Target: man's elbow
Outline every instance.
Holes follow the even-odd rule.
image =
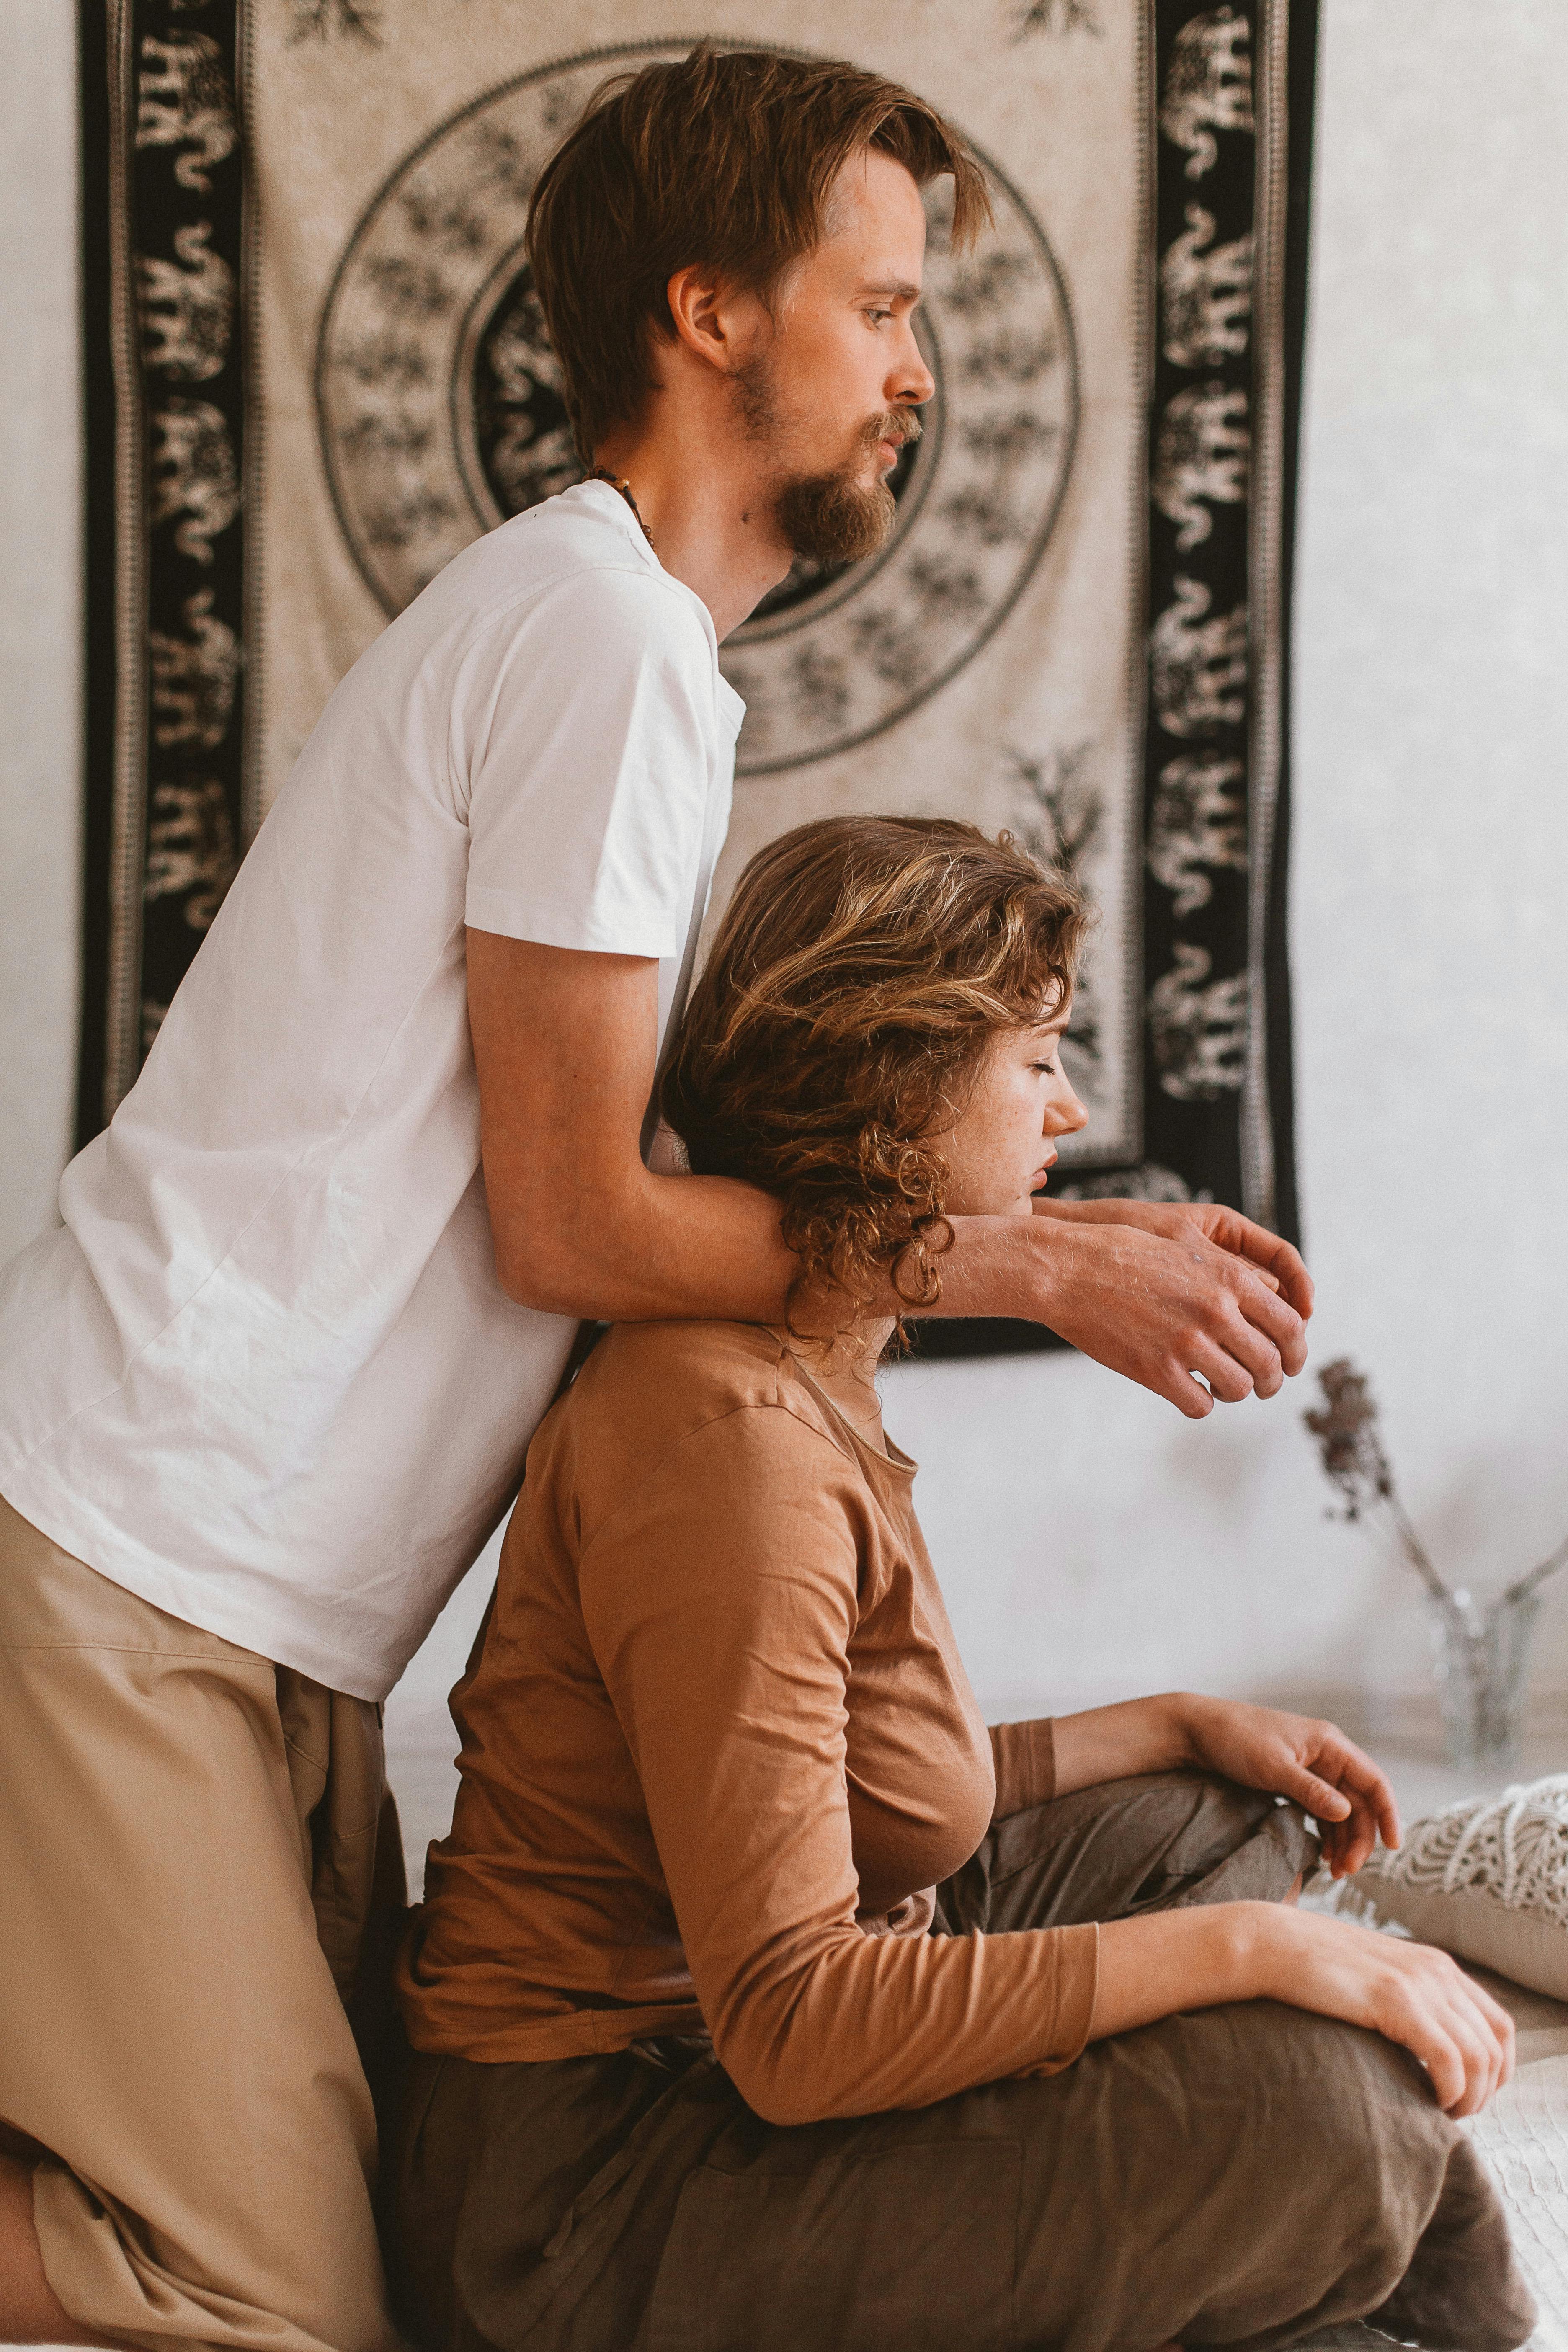
[[[542,1313],[613,1320],[607,1302],[606,1269],[603,1254],[594,1256],[575,1244],[571,1234],[547,1215],[525,1213],[491,1221],[495,1266],[500,1286],[515,1304]]]

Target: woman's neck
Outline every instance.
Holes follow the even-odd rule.
[[[876,1369],[893,1327],[891,1318],[858,1323],[852,1331],[837,1333],[830,1339],[790,1335],[790,1345],[809,1374],[852,1424],[865,1430],[879,1424],[880,1406],[875,1384]]]

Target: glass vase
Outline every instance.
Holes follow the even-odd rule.
[[[1448,1596],[1428,1598],[1436,1678],[1439,1687],[1448,1758],[1454,1765],[1510,1764],[1517,1760],[1528,1687],[1531,1635],[1541,1605],[1538,1592],[1502,1596],[1482,1611],[1466,1590]]]

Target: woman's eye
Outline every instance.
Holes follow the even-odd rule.
[[[1058,1065],[1054,1059],[1033,1065],[1036,1070],[1044,1074],[1058,1075]]]

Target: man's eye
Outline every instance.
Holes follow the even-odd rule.
[[[885,322],[892,318],[893,314],[889,309],[868,311],[866,315],[870,321],[877,324]]]

